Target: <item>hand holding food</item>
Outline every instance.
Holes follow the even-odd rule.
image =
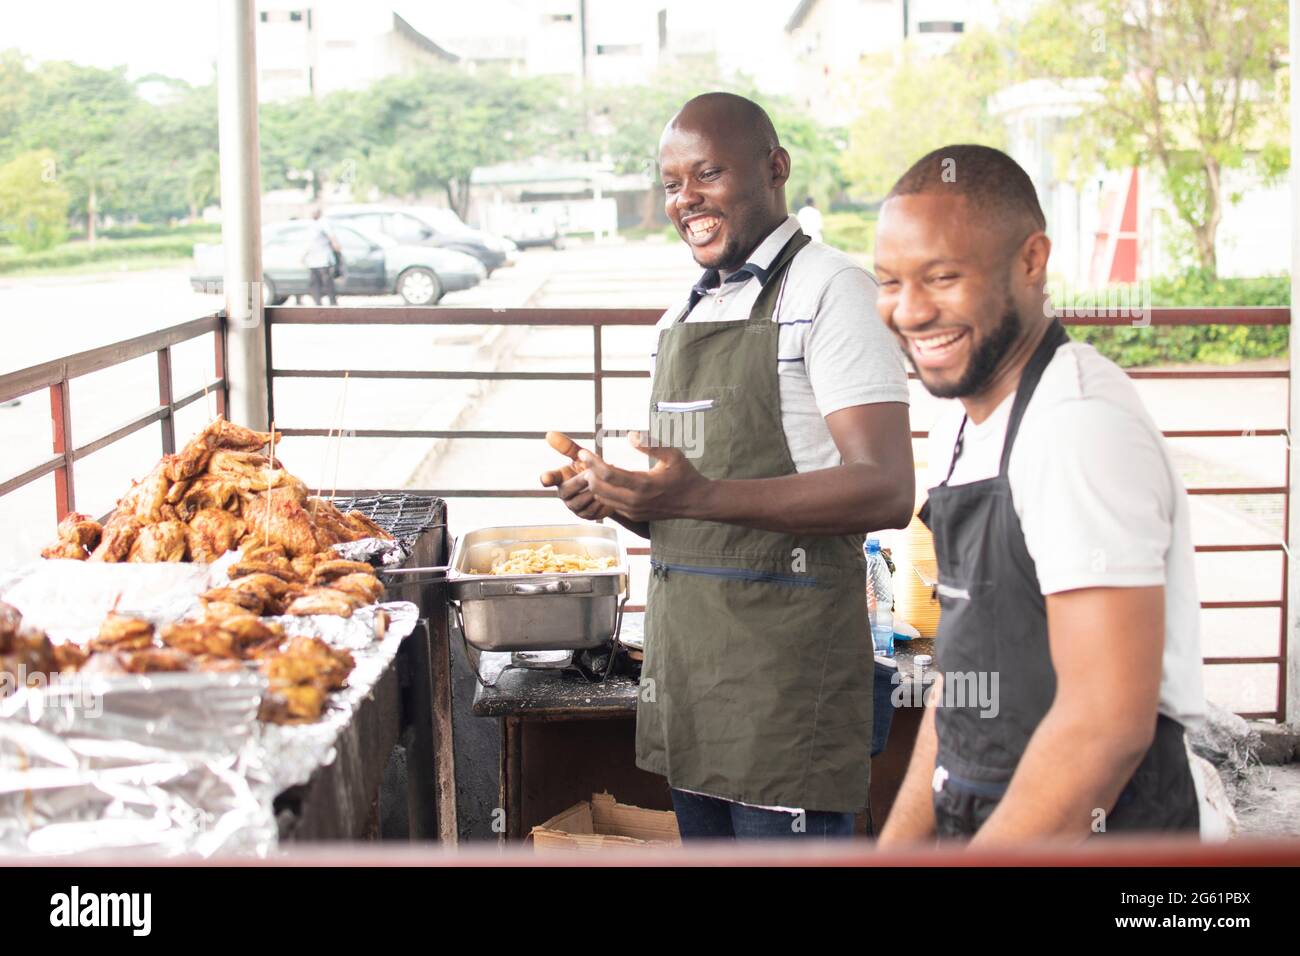
[[[556,487],[560,498],[571,511],[584,519],[598,521],[613,514],[614,510],[603,506],[596,501],[588,485],[587,471],[588,465],[579,458],[583,454],[592,455],[583,449],[564,433],[553,431],[547,433],[547,440],[551,447],[572,460],[561,468],[545,472],[541,477],[541,484],[546,487]]]
[[[697,509],[706,501],[710,482],[691,463],[679,448],[649,444],[640,433],[633,432],[628,435],[631,446],[654,459],[654,464],[649,471],[628,470],[615,467],[584,450],[580,451],[580,460],[589,468],[583,476],[595,506],[639,522],[665,519],[697,517],[690,509]]]

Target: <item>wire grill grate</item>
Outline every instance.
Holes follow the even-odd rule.
[[[443,499],[431,496],[399,493],[334,498],[335,505],[344,512],[358,510],[404,543],[409,545],[425,532],[446,525],[446,505]]]

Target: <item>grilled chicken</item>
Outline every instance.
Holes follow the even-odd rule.
[[[145,523],[161,520],[161,506],[165,503],[173,482],[169,474],[170,456],[166,456],[154,468],[141,482],[135,483],[132,487],[117,503],[116,514],[132,514]]]
[[[193,516],[201,510],[209,509],[224,510],[237,503],[239,491],[237,485],[225,478],[204,474],[194,479],[181,499],[177,507],[178,512],[184,520],[192,520]]]
[[[127,560],[131,562],[180,562],[185,560],[187,544],[186,537],[187,526],[178,521],[162,521],[158,523],[146,525],[140,531],[131,547]]]
[[[346,594],[360,601],[362,605],[377,603],[383,596],[385,591],[384,587],[372,573],[355,573],[342,576],[329,583],[329,589]]]
[[[297,616],[305,616],[319,614],[351,617],[355,600],[349,595],[326,588],[313,588],[293,600],[288,606],[285,613]]]
[[[134,650],[149,647],[153,644],[154,627],[149,621],[127,615],[111,612],[102,623],[98,635],[91,639],[88,646],[92,651],[113,650]]]
[[[96,561],[120,562],[126,559],[137,536],[144,525],[143,521],[131,513],[116,513],[105,526],[100,543],[92,553],[89,560]]]
[[[248,525],[250,537],[258,541],[280,544],[291,557],[314,553],[319,550],[310,515],[299,501],[277,489],[247,498],[243,510],[243,516]]]
[[[311,584],[320,584],[327,583],[337,578],[356,573],[369,575],[373,575],[373,570],[369,564],[362,562],[339,559],[331,559],[318,562],[313,569],[311,580]]]
[[[210,563],[222,554],[233,549],[246,530],[245,522],[235,514],[216,508],[204,508],[195,513],[187,526],[186,535],[188,549],[191,560],[204,563]]]
[[[58,525],[56,543],[42,550],[41,556],[47,558],[58,558],[78,560],[85,560],[93,549],[99,544],[103,530],[103,525],[84,514],[72,512],[63,518]]]
[[[167,626],[162,630],[161,637],[163,643],[170,647],[195,655],[206,655],[229,658],[237,658],[239,654],[238,642],[235,635],[225,630],[212,621],[180,621]]]
[[[233,587],[213,588],[199,597],[200,602],[205,605],[218,602],[231,604],[242,608],[256,615],[262,614],[266,602],[262,596],[249,589],[240,590]]]

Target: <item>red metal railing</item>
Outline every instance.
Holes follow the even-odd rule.
[[[220,411],[225,413],[227,396],[224,320],[214,315],[0,377],[0,402],[48,388],[51,398],[52,456],[14,476],[0,475],[0,497],[53,472],[58,516],[75,509],[75,462],[153,423],[161,422],[163,454],[175,451],[174,413],[213,391]],[[628,430],[603,427],[603,382],[614,379],[648,378],[648,372],[604,368],[602,330],[613,326],[652,326],[662,313],[653,309],[554,309],[356,308],[268,308],[267,320],[273,330],[276,325],[422,325],[590,327],[592,331],[592,370],[528,372],[276,368],[272,336],[268,364],[269,413],[274,416],[275,380],[293,378],[334,378],[475,381],[591,382],[594,411],[592,430],[572,433],[578,440],[591,440],[600,452],[605,438],[625,436]],[[152,353],[158,356],[159,405],[80,447],[73,447],[69,382],[77,377]],[[1197,545],[1198,553],[1279,552],[1282,570],[1278,599],[1201,602],[1205,609],[1266,608],[1280,612],[1278,654],[1206,658],[1210,665],[1258,664],[1278,667],[1276,709],[1242,715],[1282,719],[1285,711],[1287,668],[1287,571],[1290,558],[1282,539],[1276,542]],[[1215,382],[1238,379],[1288,379],[1287,428],[1165,430],[1167,438],[1289,437],[1289,374],[1286,370],[1227,370],[1132,370],[1128,375],[1139,380],[1203,379]],[[1289,325],[1288,308],[1152,308],[1151,325]],[[172,391],[171,347],[210,332],[215,334],[216,379],[203,389],[177,399]],[[543,439],[545,432],[517,430],[429,430],[376,428],[349,430],[356,437],[425,439]],[[1282,496],[1284,530],[1289,518],[1290,455],[1286,455],[1284,484],[1276,486],[1215,486],[1190,488],[1191,495]],[[438,490],[444,497],[545,498],[554,492],[535,487],[511,489],[466,488]],[[1095,317],[1066,320],[1069,325],[1130,325],[1126,318]],[[328,436],[329,429],[309,426],[280,428],[286,436]],[[340,489],[339,494],[371,491],[375,489]],[[647,548],[632,548],[629,553],[645,555]],[[913,438],[925,438],[927,431],[913,431]]]
[[[663,313],[656,309],[551,309],[363,308],[279,307],[266,310],[272,330],[278,325],[342,326],[347,325],[496,325],[550,327],[592,327],[592,371],[518,372],[404,371],[385,369],[278,369],[268,358],[268,390],[273,402],[275,380],[289,378],[349,378],[482,381],[591,381],[595,415],[591,431],[569,433],[575,438],[592,440],[599,454],[605,437],[623,437],[630,429],[603,426],[603,382],[610,379],[649,378],[648,371],[604,369],[602,329],[619,326],[653,326]],[[1278,599],[1200,602],[1203,609],[1269,608],[1279,610],[1279,652],[1275,655],[1206,657],[1206,665],[1264,664],[1278,667],[1277,693],[1275,710],[1243,713],[1242,717],[1284,719],[1287,675],[1287,573],[1289,556],[1282,540],[1276,542],[1198,545],[1197,553],[1276,552],[1281,555],[1282,571]],[[1245,307],[1237,308],[1151,308],[1151,326],[1240,325],[1290,325],[1290,309],[1283,307]],[[544,439],[544,431],[468,430],[355,429],[348,432],[358,437],[442,439]],[[1130,378],[1146,380],[1187,380],[1290,379],[1288,370],[1131,370]],[[1281,496],[1283,500],[1283,539],[1289,516],[1290,454],[1286,456],[1284,484],[1277,486],[1207,486],[1187,489],[1192,496]],[[1288,382],[1288,428],[1204,429],[1173,429],[1162,432],[1168,438],[1288,437],[1289,433],[1289,386]],[[534,487],[506,489],[463,488],[437,490],[441,496],[476,498],[552,498],[552,490]],[[1064,319],[1066,325],[1093,326],[1131,326],[1131,318],[1098,316]],[[329,429],[316,427],[282,427],[285,436],[328,436]],[[631,555],[647,555],[648,547],[628,548]],[[927,438],[928,431],[914,430],[913,439]]]
[[[163,455],[175,452],[175,412],[211,393],[215,395],[219,413],[225,415],[228,392],[225,355],[225,328],[223,316],[218,313],[131,339],[57,359],[0,377],[0,404],[48,388],[51,406],[52,456],[18,474],[0,477],[0,497],[52,473],[55,479],[56,511],[59,519],[76,508],[74,463],[156,422],[161,423],[161,445]],[[145,356],[156,353],[159,397],[157,406],[132,418],[82,446],[75,446],[72,437],[71,380]],[[204,387],[177,399],[174,394],[171,347],[210,333],[214,335],[215,378]]]

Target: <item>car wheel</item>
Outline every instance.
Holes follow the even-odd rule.
[[[399,277],[396,287],[397,292],[408,305],[435,305],[444,296],[441,282],[432,270],[417,267],[408,270]]]
[[[262,303],[264,307],[278,305],[285,301],[286,296],[278,296],[274,285],[270,279],[264,276],[261,286],[262,296]]]

